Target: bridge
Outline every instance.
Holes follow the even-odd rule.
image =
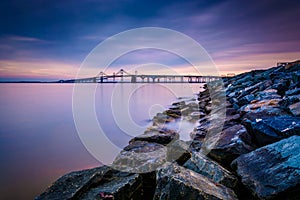
[[[211,76],[189,75],[141,75],[137,73],[137,70],[134,75],[129,73],[124,70],[125,69],[121,69],[116,73],[114,73],[110,75],[103,72],[100,72],[97,76],[88,78],[75,79],[67,80],[62,80],[59,82],[66,83],[204,83],[218,80],[222,77],[216,76]]]

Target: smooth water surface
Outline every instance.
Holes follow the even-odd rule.
[[[73,84],[0,84],[0,161],[0,199],[32,199],[37,195],[45,190],[48,185],[67,172],[99,166],[101,163],[92,156],[91,156],[82,143],[77,133],[73,118],[72,109],[72,98]],[[193,96],[193,94],[199,91],[201,85],[195,84],[171,84],[167,85],[159,84],[147,84],[143,85],[125,84],[119,85],[116,90],[116,84],[98,84],[95,94],[95,104],[96,112],[99,123],[111,141],[120,148],[124,147],[133,136],[121,130],[125,127],[119,127],[115,121],[116,119],[123,121],[120,113],[128,112],[130,117],[131,122],[142,130],[151,125],[151,118],[157,113],[165,109],[179,97]],[[98,145],[101,146],[101,140]],[[112,105],[115,109],[113,112]],[[119,109],[118,105],[122,105]],[[88,124],[89,119],[86,119]]]

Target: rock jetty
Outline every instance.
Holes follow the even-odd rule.
[[[259,199],[263,200],[276,199],[300,199],[300,61],[263,70],[256,70],[228,78],[223,78],[222,83],[218,82],[208,83],[198,95],[197,99],[176,102],[167,110],[156,115],[153,119],[153,125],[146,130],[144,134],[132,139],[116,158],[112,165],[70,173],[61,177],[55,182],[43,193],[36,197],[37,200],[56,199],[112,199],[116,200],[139,199],[171,200],[176,199]],[[194,130],[190,133],[191,141],[181,141],[177,131],[168,129],[165,125],[177,120],[185,120],[196,122]]]

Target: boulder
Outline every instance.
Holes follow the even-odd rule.
[[[144,141],[134,141],[124,148],[116,157],[112,164],[113,168],[118,170],[123,171],[134,173],[146,173],[154,171],[160,166],[166,162],[167,147],[163,145],[155,143],[152,143]]]
[[[238,102],[239,106],[242,106],[250,103],[251,101],[255,99],[255,95],[254,94],[250,94],[248,95],[247,95],[239,99]]]
[[[259,100],[266,100],[277,99],[281,99],[281,97],[282,96],[278,95],[278,91],[275,89],[268,89],[263,91],[257,92],[256,96],[257,95],[256,99]]]
[[[183,166],[200,174],[214,181],[214,182],[219,183],[227,187],[231,188],[235,188],[237,185],[238,181],[236,177],[229,171],[214,161],[202,154],[198,152],[194,152],[191,157]]]
[[[300,136],[293,136],[275,143],[265,146],[247,154],[242,155],[232,162],[232,167],[235,168],[238,175],[241,179],[242,183],[251,191],[253,195],[260,199],[300,199]]]
[[[283,96],[284,95],[286,90],[288,90],[288,89],[290,85],[290,78],[288,77],[285,77],[275,80],[272,86],[273,89],[277,89],[279,95]],[[285,75],[287,75],[286,73]]]
[[[146,141],[151,143],[152,142],[165,145],[175,140],[179,139],[179,133],[173,130],[168,129],[164,128],[155,127],[151,127],[147,129],[144,134],[137,136],[132,139],[131,139],[129,143],[132,143],[136,141]]]
[[[205,114],[207,113],[197,111],[195,112],[190,113],[190,115],[189,116],[194,120],[200,119],[201,118],[207,115]]]
[[[300,102],[293,104],[289,106],[289,109],[291,113],[295,116],[299,117],[300,115]]]
[[[285,95],[290,96],[296,95],[300,94],[300,88],[294,88],[296,89],[292,89],[285,92]]]
[[[249,123],[248,127],[255,141],[258,146],[263,146],[272,143],[276,142],[284,138],[286,138],[293,135],[300,135],[300,118],[298,117],[294,117],[286,115],[282,116],[277,116],[260,119],[259,118],[254,121],[249,122]]]
[[[284,96],[284,97],[281,103],[280,104],[281,106],[286,107],[287,107],[295,103],[300,102],[300,94],[296,95],[288,96]]]
[[[141,176],[137,174],[134,174],[130,176],[119,177],[113,176],[111,181],[91,188],[86,192],[80,196],[80,200],[102,199],[121,200],[133,199],[137,199],[135,200],[143,199],[143,190],[142,180]]]
[[[237,113],[236,109],[232,108],[232,104],[230,104],[227,100],[226,105],[227,103],[226,108],[226,115],[233,115],[237,114]]]
[[[168,145],[167,154],[167,161],[171,162],[175,161],[179,164],[181,165],[185,163],[191,156],[192,152],[191,154],[190,146],[189,142],[187,142],[180,140],[178,140],[172,143],[173,144]]]
[[[252,140],[246,129],[243,125],[238,124],[228,128],[217,134],[211,135],[207,135],[207,136],[204,143],[202,148],[203,148],[205,152],[207,152],[209,156],[221,163],[225,165],[227,165],[231,163],[231,161],[238,157],[239,155],[247,153],[255,149],[254,147],[250,145]]]
[[[153,125],[156,126],[162,126],[166,123],[168,123],[174,121],[175,119],[167,115],[162,113],[158,113],[153,119],[152,122],[153,120]]]
[[[287,112],[280,108],[268,107],[262,107],[264,108],[259,108],[251,111],[244,114],[242,118],[243,121],[248,120],[252,121],[256,121],[256,119],[262,119],[271,117],[276,116],[280,116],[289,114]]]
[[[185,101],[179,101],[181,102],[176,102],[172,103],[172,106],[183,107],[186,105]]]
[[[241,91],[240,90],[240,94],[237,98],[239,99],[245,96],[255,92],[256,91],[265,89],[266,87],[269,83],[268,82],[270,81],[262,81],[264,82],[259,82],[254,85],[252,85],[248,87]]]
[[[279,103],[281,102],[281,99],[271,99],[269,100],[259,100],[261,101],[255,100],[250,103],[250,104],[245,106],[241,108],[241,112],[250,112],[254,111],[258,109],[271,107],[272,108],[276,107],[280,107]]]
[[[142,181],[141,176],[137,174],[132,174],[116,171],[111,168],[106,166],[102,166],[102,167],[74,172],[72,172],[63,176],[56,181],[43,193],[39,196],[34,199],[39,200],[81,199],[140,199],[141,197],[142,189],[141,191]]]
[[[163,114],[167,115],[173,118],[180,118],[181,116],[181,110],[180,109],[176,110],[174,109],[170,109],[165,111],[164,110]]]
[[[232,200],[237,198],[234,192],[230,189],[220,184],[216,183],[204,176],[197,173],[193,171],[180,166],[176,164],[167,163],[157,171],[157,186],[155,191],[154,200],[162,200],[185,199],[197,199],[201,200],[208,199],[216,199]]]

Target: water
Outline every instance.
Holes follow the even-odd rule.
[[[72,109],[72,98],[73,84],[0,84],[0,162],[0,199],[32,199],[47,188],[50,184],[63,174],[71,171],[94,167],[102,164],[90,154],[82,143],[76,130],[73,118]],[[151,124],[150,119],[157,113],[165,109],[179,97],[191,96],[200,90],[199,85],[195,84],[171,84],[167,85],[153,84],[124,84],[122,85],[110,84],[97,85],[95,96],[95,105],[97,118],[101,126],[113,144],[120,148],[124,147],[133,136],[141,133],[145,128]],[[130,121],[138,131],[137,133],[127,133],[125,129],[130,126],[122,127],[122,122],[126,119],[122,119],[122,113],[129,113]],[[119,126],[115,123],[116,118],[118,121]],[[182,138],[188,138],[183,133]],[[115,110],[112,113],[112,106]],[[88,118],[86,123],[90,123]],[[101,140],[98,145],[101,146]]]

